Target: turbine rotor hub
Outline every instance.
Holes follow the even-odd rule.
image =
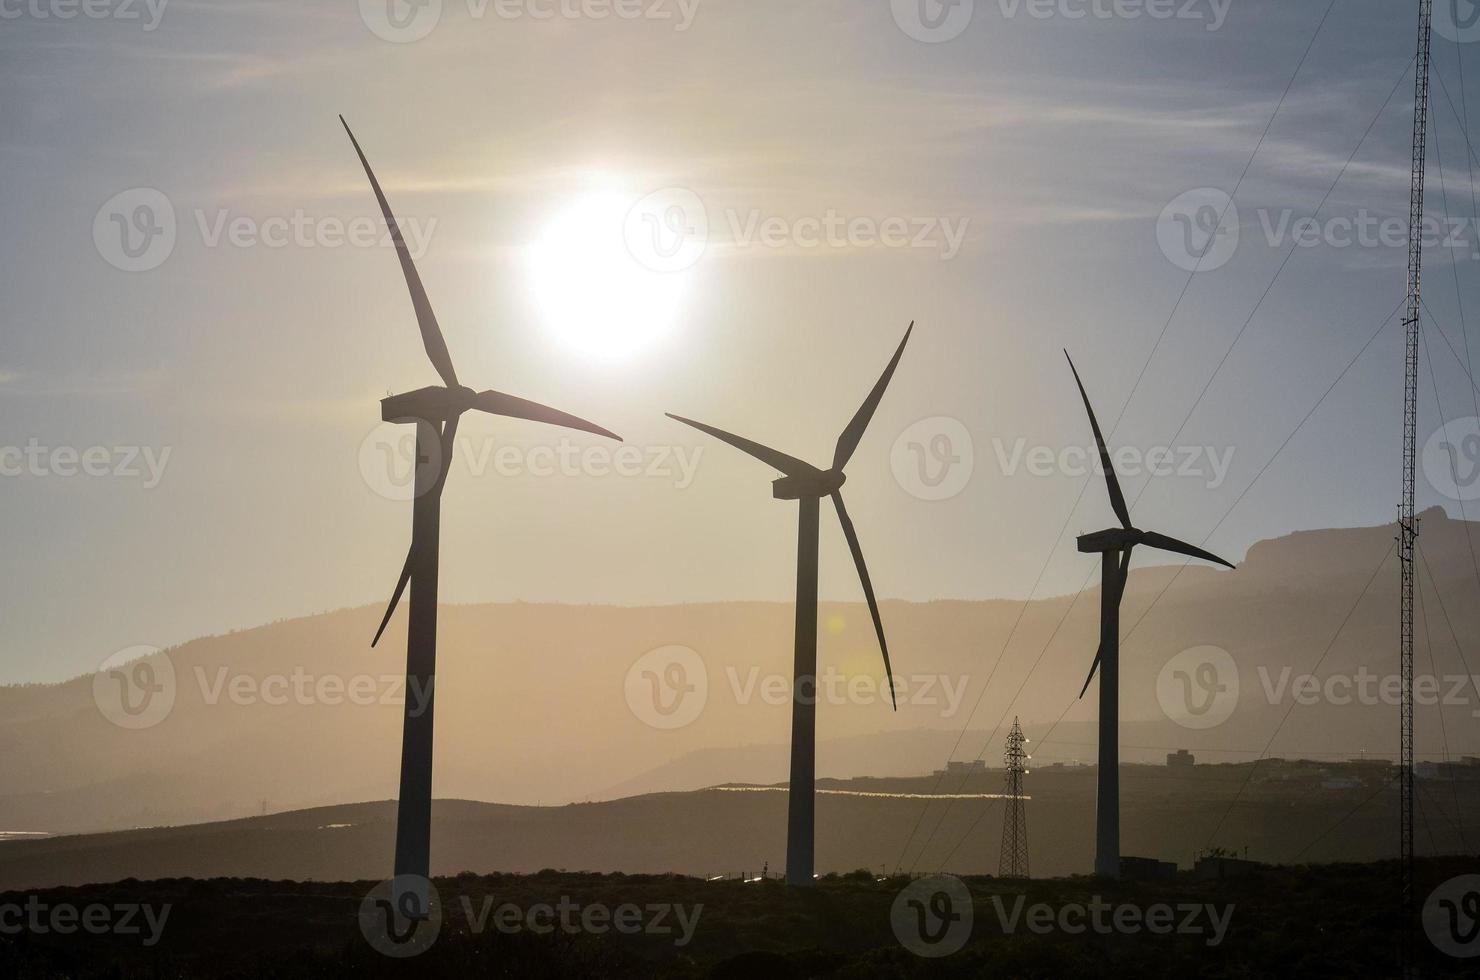
[[[1100,553],[1122,551],[1141,543],[1144,534],[1139,529],[1111,528],[1083,535],[1077,537],[1077,550],[1081,553]]]
[[[811,473],[797,474],[783,477],[773,482],[773,495],[774,499],[793,500],[808,498],[819,498],[828,496],[840,489],[846,481],[846,474],[838,469],[825,471],[816,470]]]

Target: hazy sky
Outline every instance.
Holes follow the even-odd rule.
[[[395,498],[394,432],[377,425],[381,396],[434,383],[392,249],[363,231],[379,213],[336,115],[347,116],[420,250],[420,268],[464,382],[550,402],[620,432],[633,449],[614,466],[592,438],[471,415],[444,503],[443,599],[643,603],[791,596],[797,508],[770,499],[769,469],[662,417],[686,413],[822,463],[910,321],[919,324],[893,384],[849,470],[848,497],[881,596],[902,598],[1025,596],[1050,557],[1038,595],[1078,590],[1095,565],[1071,537],[1112,523],[1104,492],[1077,470],[1090,435],[1060,348],[1071,347],[1107,427],[1134,454],[1172,443],[1184,474],[1151,479],[1137,521],[1240,558],[1250,542],[1297,528],[1390,521],[1398,495],[1402,335],[1394,319],[1237,506],[1233,503],[1404,295],[1404,231],[1358,242],[1349,227],[1406,215],[1414,3],[1337,0],[1241,186],[1239,179],[1328,1],[980,0],[951,8],[908,0],[433,0],[429,3],[241,0],[0,0],[0,202],[5,216],[0,404],[3,680],[55,679],[91,669],[114,651],[387,598],[410,536],[410,503]],[[1480,46],[1447,25],[1437,44],[1429,209],[1474,217],[1471,177],[1453,104],[1480,102]],[[1462,358],[1461,316],[1480,312],[1473,226],[1460,246],[1429,249],[1427,304]],[[1456,356],[1436,340],[1432,359],[1445,418],[1480,415]],[[824,517],[823,596],[860,596],[840,533]],[[1186,245],[1238,184],[1235,206],[1189,287]],[[1319,215],[1320,230],[1297,246],[1291,224],[1313,213],[1377,116]],[[1421,444],[1441,422],[1425,361]],[[1460,505],[1421,480],[1420,504]],[[1125,477],[1134,500],[1148,478]]]

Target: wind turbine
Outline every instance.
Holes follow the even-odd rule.
[[[1234,568],[1231,563],[1201,548],[1152,531],[1143,531],[1134,527],[1101,430],[1079,374],[1065,351],[1086,409],[1096,442],[1112,508],[1121,526],[1077,537],[1078,552],[1102,554],[1101,607],[1101,636],[1098,650],[1079,698],[1083,697],[1098,668],[1101,674],[1099,719],[1095,875],[1114,879],[1120,876],[1118,725],[1119,609],[1126,583],[1131,552],[1138,545],[1190,556]]]
[[[843,470],[859,444],[899,362],[913,328],[912,322],[887,368],[837,441],[831,468],[824,471],[794,457],[717,428],[669,413],[669,417],[698,429],[766,463],[784,475],[773,482],[773,498],[799,501],[800,513],[798,544],[791,759],[788,799],[787,884],[805,887],[814,884],[816,660],[819,522],[820,498],[830,496],[855,563],[878,639],[889,684],[892,704],[897,711],[887,644],[874,592],[854,526],[839,491],[846,480]]]
[[[407,678],[395,854],[395,904],[409,919],[425,918],[429,913],[429,851],[433,750],[433,706],[435,682],[439,552],[440,498],[455,450],[455,438],[461,414],[471,411],[542,422],[618,439],[611,431],[567,413],[496,391],[477,392],[459,383],[443,336],[402,235],[376,177],[346,121],[340,117],[364,169],[393,238],[427,354],[444,384],[385,398],[381,403],[383,421],[416,425],[416,459],[412,540],[406,561],[372,645],[377,644],[409,583],[411,592],[407,647]]]

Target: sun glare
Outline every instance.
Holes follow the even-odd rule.
[[[655,270],[637,259],[628,245],[627,230],[633,201],[616,192],[591,193],[569,204],[552,219],[529,251],[529,265],[534,295],[548,328],[566,345],[599,357],[619,358],[635,353],[665,336],[673,327],[681,307],[686,285],[686,274]]]

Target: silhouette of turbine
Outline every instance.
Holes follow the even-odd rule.
[[[407,647],[407,678],[394,869],[397,882],[396,906],[415,919],[429,915],[429,854],[440,515],[440,498],[454,454],[456,433],[461,416],[466,410],[547,423],[618,439],[611,431],[567,413],[496,391],[477,392],[459,383],[448,349],[398,225],[370,165],[346,121],[340,116],[387,222],[410,294],[426,353],[446,386],[432,386],[382,400],[383,421],[416,425],[416,458],[412,541],[403,568],[372,645],[377,644],[409,583],[411,592]]]
[[[1103,877],[1118,878],[1120,873],[1118,726],[1119,609],[1126,583],[1131,552],[1137,544],[1198,558],[1233,568],[1231,563],[1201,548],[1158,533],[1135,529],[1096,416],[1076,368],[1065,351],[1090,420],[1107,484],[1111,505],[1122,526],[1083,535],[1077,538],[1078,552],[1102,554],[1101,615],[1101,635],[1098,649],[1079,698],[1084,695],[1098,668],[1101,676],[1099,719],[1095,874]]]
[[[857,448],[899,362],[914,326],[912,322],[886,369],[837,442],[831,468],[824,471],[794,457],[714,427],[669,413],[668,417],[698,429],[766,463],[784,475],[773,482],[773,498],[799,501],[800,514],[798,544],[791,762],[788,799],[787,884],[794,886],[811,886],[814,882],[816,661],[819,522],[820,498],[830,496],[856,566],[881,650],[893,707],[897,711],[887,644],[875,596],[856,531],[839,490],[847,480],[843,470]]]

